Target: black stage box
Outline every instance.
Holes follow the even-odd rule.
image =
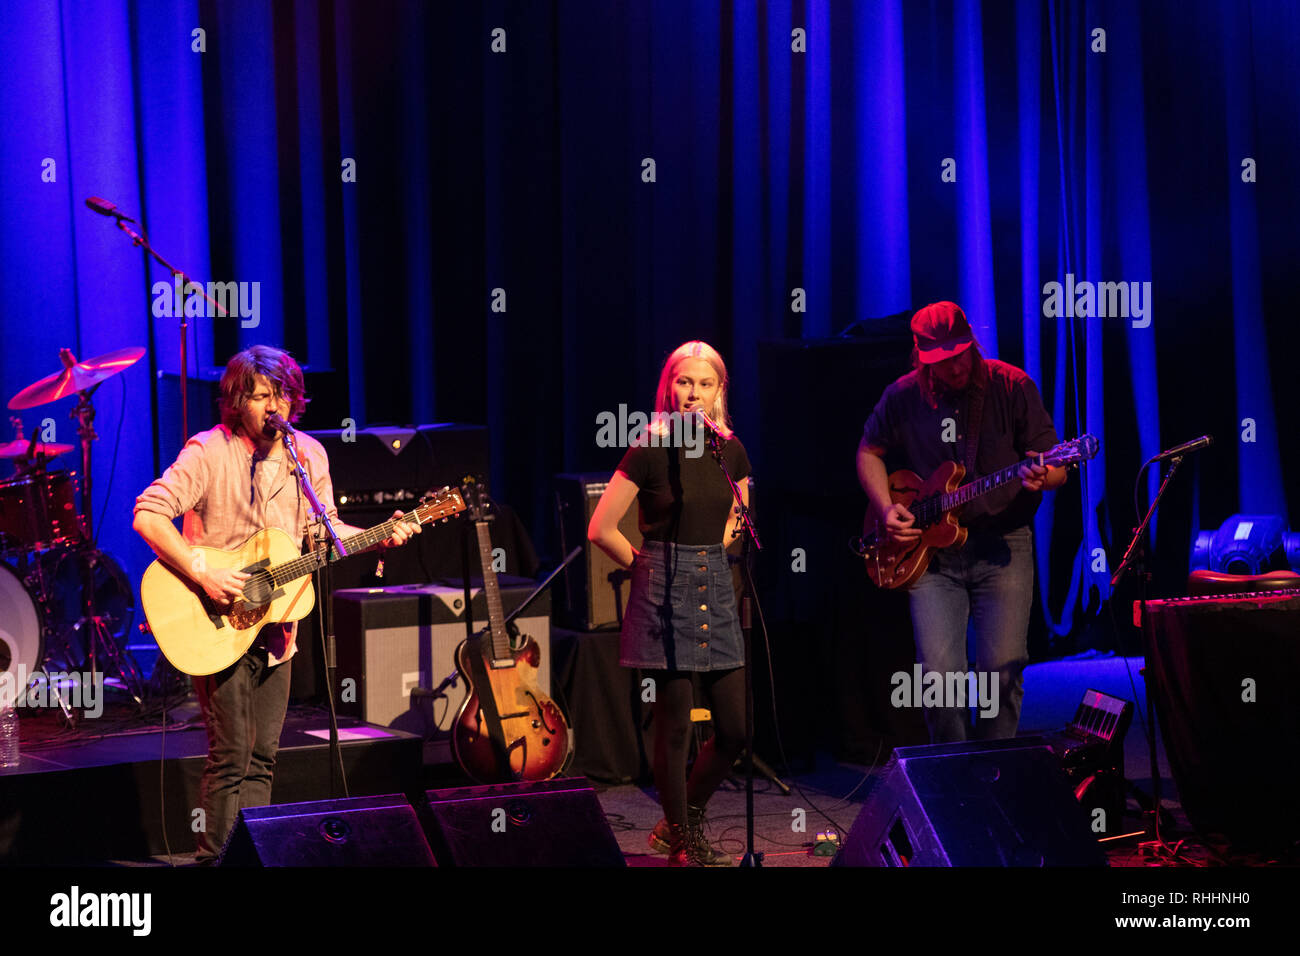
[[[582,778],[560,778],[556,780],[429,791],[422,809],[431,846],[441,866],[544,867],[622,867],[626,863],[592,787]]]
[[[1163,600],[1149,603],[1146,628],[1148,688],[1154,700],[1170,766],[1183,807],[1193,825],[1204,834],[1221,834],[1236,846],[1269,849],[1290,847],[1300,840],[1300,815],[1296,811],[1300,769],[1293,756],[1300,736],[1300,710],[1295,691],[1300,682],[1300,598],[1283,595]]]
[[[342,866],[429,867],[437,866],[415,811],[401,794],[382,795],[242,809],[220,857],[220,865],[252,867],[338,867]]]
[[[555,475],[555,492],[562,553],[567,554],[575,547],[581,546],[584,554],[568,566],[563,573],[563,619],[566,625],[578,631],[592,631],[620,626],[630,583],[630,573],[619,568],[605,552],[590,543],[587,532],[592,514],[611,477],[605,473],[576,473]],[[638,526],[639,506],[634,502],[620,521],[619,528],[636,550],[643,541]]]
[[[902,866],[979,867],[1105,866],[1107,861],[1091,830],[1087,813],[1074,797],[1057,758],[1042,737],[897,748],[861,811],[833,865],[883,867]]]

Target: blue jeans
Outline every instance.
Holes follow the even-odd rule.
[[[960,742],[969,738],[992,739],[1016,736],[1023,695],[1023,669],[1027,663],[1027,632],[1033,593],[1034,572],[1032,535],[1028,526],[1006,533],[972,532],[964,546],[936,552],[926,573],[911,586],[909,598],[918,661],[924,672],[959,673],[968,672],[968,624],[973,625],[976,674],[983,674],[990,691],[994,674],[997,682],[997,709],[976,707],[973,734],[968,706],[926,706],[924,714],[932,743]]]
[[[233,666],[214,675],[192,678],[205,723],[209,749],[200,784],[200,799],[206,825],[197,835],[196,863],[212,862],[221,849],[241,809],[269,805],[274,767],[290,692],[291,663],[268,666],[266,649],[254,646]]]

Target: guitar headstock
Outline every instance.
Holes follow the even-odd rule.
[[[486,484],[476,476],[470,475],[462,479],[461,492],[467,507],[470,520],[475,521],[490,521],[494,517],[491,513],[491,502],[488,496]]]
[[[1075,439],[1058,444],[1043,455],[1043,463],[1051,466],[1064,467],[1094,458],[1099,452],[1100,445],[1098,440],[1090,434],[1086,434]]]
[[[440,489],[428,492],[421,497],[419,504],[413,513],[421,524],[447,520],[453,515],[466,510],[466,504],[460,492],[447,486]]]

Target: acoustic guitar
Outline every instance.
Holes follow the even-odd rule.
[[[966,542],[968,531],[958,522],[958,512],[963,505],[1020,478],[1020,469],[1026,465],[1066,467],[1095,457],[1100,446],[1095,436],[1085,435],[1080,438],[1058,444],[1048,452],[1029,458],[996,472],[961,485],[966,470],[960,462],[945,462],[924,480],[909,470],[894,471],[888,478],[891,502],[903,504],[915,518],[914,528],[923,530],[921,537],[902,542],[895,541],[869,510],[867,518],[868,526],[854,548],[865,558],[868,575],[878,587],[890,589],[906,587],[924,574],[935,551],[946,547],[959,547]]]
[[[303,619],[316,605],[311,575],[326,563],[328,551],[320,550],[302,554],[299,543],[281,529],[269,528],[256,532],[237,548],[229,550],[201,547],[193,549],[209,567],[236,568],[250,575],[243,588],[243,597],[227,605],[216,604],[198,584],[160,559],[148,565],[141,582],[141,602],[150,627],[164,656],[180,671],[195,677],[217,673],[242,658],[265,624],[282,624]],[[390,537],[397,523],[422,524],[444,520],[466,508],[459,492],[445,488],[426,496],[412,512],[341,540],[348,555],[356,554]]]
[[[542,654],[536,641],[506,623],[493,562],[486,494],[481,484],[462,488],[475,527],[488,614],[488,628],[462,642],[455,653],[458,671],[467,681],[467,696],[457,714],[452,731],[453,754],[464,773],[483,784],[551,779],[562,772],[570,755],[570,732],[568,722],[555,702],[541,690],[537,680]]]

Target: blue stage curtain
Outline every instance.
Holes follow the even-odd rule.
[[[154,410],[174,401],[155,373],[178,369],[178,323],[151,315],[153,283],[169,277],[81,203],[100,194],[145,221],[158,248],[201,280],[261,282],[259,324],[204,318],[191,322],[191,374],[220,366],[234,350],[258,341],[287,346],[311,369],[336,369],[339,398],[357,425],[438,419],[492,424],[494,491],[519,509],[543,545],[554,539],[551,473],[611,469],[618,455],[594,445],[596,414],[619,406],[648,409],[663,357],[682,340],[704,338],[731,361],[734,417],[761,477],[765,455],[790,454],[756,419],[759,392],[790,385],[757,381],[757,343],[767,338],[830,338],[850,325],[951,297],[965,306],[988,354],[1023,366],[1035,379],[1063,437],[1092,432],[1103,453],[1042,507],[1036,522],[1043,616],[1056,636],[1087,631],[1135,518],[1130,495],[1138,464],[1165,446],[1211,431],[1219,442],[1170,494],[1155,538],[1165,586],[1176,588],[1193,534],[1236,511],[1288,513],[1295,503],[1297,454],[1282,430],[1298,340],[1291,275],[1299,253],[1300,189],[1290,171],[1300,146],[1300,12],[1282,0],[936,2],[499,0],[442,4],[388,0],[67,0],[2,6],[0,36],[3,345],[0,380],[5,396],[58,367],[59,346],[83,355],[146,344],[148,359],[99,391],[95,475],[103,544],[137,575],[150,555],[129,528],[130,504],[181,440],[154,454]],[[1153,283],[1150,322],[1044,315],[1044,285],[1074,281]],[[877,397],[828,381],[796,401],[854,403],[864,419]],[[53,418],[59,440],[75,441],[65,402],[26,414],[27,427]],[[846,451],[817,465],[847,469],[856,435],[845,435]],[[212,409],[191,408],[190,431],[210,425]]]

